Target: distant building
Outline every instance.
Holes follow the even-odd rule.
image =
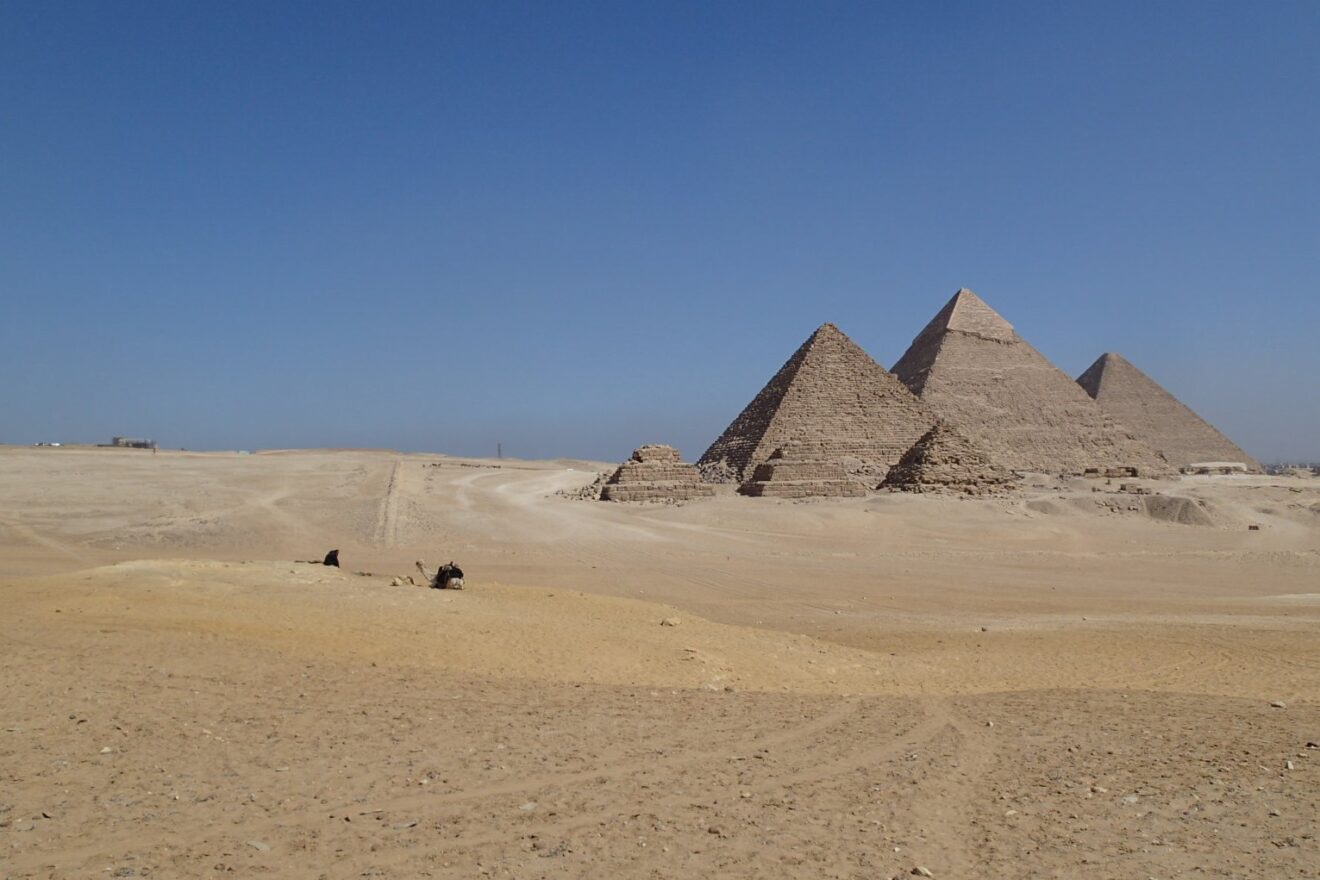
[[[99,444],[97,445],[120,448],[155,449],[157,445],[156,441],[151,439],[132,438],[126,437],[114,436],[110,444]]]
[[[1243,462],[1193,462],[1183,467],[1182,472],[1186,474],[1223,474],[1248,473],[1250,469],[1247,463]]]

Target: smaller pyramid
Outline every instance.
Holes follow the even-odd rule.
[[[1210,462],[1220,463],[1241,462],[1251,471],[1260,472],[1260,465],[1253,458],[1152,379],[1117,353],[1106,353],[1099,358],[1077,379],[1077,383],[1106,411],[1125,427],[1165,457],[1176,467],[1185,468],[1195,463]]]
[[[738,483],[751,479],[757,466],[767,461],[775,450],[796,443],[812,450],[813,459],[842,462],[850,474],[874,483],[935,420],[930,410],[896,379],[834,325],[828,323],[817,328],[706,451],[697,465],[712,475],[724,474]]]
[[[801,444],[789,444],[775,450],[766,461],[756,466],[751,479],[739,487],[739,492],[747,496],[796,498],[817,497],[852,497],[866,495],[863,484],[850,479],[843,462],[823,459],[818,449],[814,454]]]
[[[987,494],[1012,488],[1016,482],[1012,473],[992,462],[985,452],[958,430],[941,422],[920,438],[888,473],[880,488],[917,492],[948,490],[969,494]]]
[[[672,502],[713,496],[714,488],[701,482],[700,475],[694,465],[683,463],[677,450],[669,445],[652,444],[639,447],[607,480],[601,491],[600,499],[604,501],[629,502],[649,501]]]

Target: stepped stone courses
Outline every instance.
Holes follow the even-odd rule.
[[[970,494],[987,494],[1011,488],[1016,482],[1013,474],[993,463],[981,449],[958,430],[946,424],[938,424],[917,441],[890,471],[880,487],[904,491],[917,492],[949,490]]]
[[[824,324],[811,335],[702,456],[698,463],[705,474],[728,473],[735,481],[747,481],[775,450],[796,443],[811,451],[813,460],[843,462],[850,476],[859,477],[872,486],[936,420],[922,403],[833,324]]]
[[[739,492],[748,496],[797,498],[814,497],[852,497],[864,495],[866,491],[862,484],[849,478],[844,463],[811,457],[812,453],[797,443],[777,450],[767,460],[755,467],[751,480],[739,487]]]
[[[1077,383],[1106,411],[1177,467],[1206,462],[1242,462],[1250,470],[1260,473],[1260,465],[1244,451],[1153,380],[1117,353],[1105,353],[1077,379]]]
[[[1053,473],[1080,473],[1091,467],[1137,467],[1143,474],[1169,471],[1163,457],[1117,424],[1083,390],[1019,336],[1008,322],[968,289],[960,290],[921,332],[892,371],[930,410],[982,445],[989,457],[1002,466],[1017,470]]]
[[[601,491],[600,500],[622,502],[653,501],[679,501],[713,496],[713,487],[702,483],[696,466],[682,462],[677,449],[666,445],[645,445],[634,451],[629,460],[623,463],[607,480]]]

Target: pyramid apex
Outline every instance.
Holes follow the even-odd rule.
[[[964,332],[992,339],[1009,340],[1015,337],[1013,326],[969,288],[959,288],[938,315],[935,322],[940,330]]]

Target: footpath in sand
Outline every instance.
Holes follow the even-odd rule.
[[[1320,566],[1319,493],[1307,483],[1183,481],[1175,492],[1203,500],[1211,526],[1157,522],[1129,499],[1060,483],[996,501],[890,496],[801,505],[731,497],[676,508],[580,503],[553,495],[593,478],[589,464],[480,462],[378,453],[295,453],[248,456],[0,450],[0,504],[0,877],[156,876],[431,877],[892,877],[922,866],[938,877],[1319,877],[1320,742]],[[417,559],[445,556],[468,570],[470,590],[449,593],[389,584]],[[339,546],[347,571],[291,563]]]

